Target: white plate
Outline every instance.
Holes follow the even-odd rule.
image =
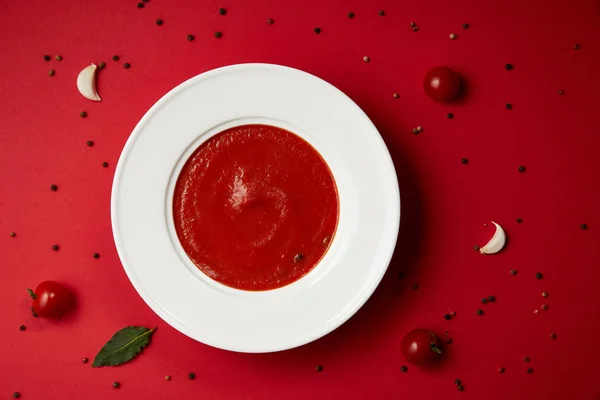
[[[217,69],[199,75],[174,88],[155,104],[138,123],[125,146],[117,167],[113,185],[111,208],[112,226],[117,249],[128,277],[145,302],[164,320],[182,333],[211,346],[239,352],[270,352],[292,348],[312,341],[334,330],[354,314],[372,294],[385,272],[395,247],[400,220],[400,199],[395,170],[386,146],[372,122],[350,98],[328,83],[310,74],[283,66],[264,64],[240,64]],[[173,226],[172,197],[175,181],[183,164],[198,145],[214,134],[230,127],[250,123],[260,123],[280,126],[304,138],[324,157],[336,181],[340,202],[338,227],[330,248],[319,264],[306,276],[286,287],[265,292],[249,292],[229,288],[210,279],[192,264],[179,243]]]

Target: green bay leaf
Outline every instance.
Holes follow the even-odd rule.
[[[156,328],[151,329],[139,326],[129,326],[118,331],[112,337],[102,348],[96,356],[91,367],[112,366],[119,365],[129,361],[138,355],[149,342],[152,335]]]

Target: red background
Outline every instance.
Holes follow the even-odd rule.
[[[595,1],[441,1],[272,1],[151,1],[139,10],[135,0],[85,1],[0,0],[0,274],[0,399],[19,391],[24,399],[86,398],[319,399],[459,399],[600,399],[597,337],[600,219],[598,92],[600,88],[600,5]],[[297,67],[327,80],[351,96],[377,124],[391,152],[398,171],[402,201],[402,218],[397,253],[374,297],[347,323],[328,336],[301,348],[274,354],[252,355],[226,352],[197,343],[166,325],[144,304],[126,278],[112,242],[109,207],[113,171],[128,135],[146,110],[172,87],[195,75],[219,66],[243,62],[271,62]],[[134,361],[119,367],[95,369],[79,360],[92,357],[117,329],[133,324],[159,327],[150,346]],[[401,374],[400,338],[416,326],[450,333],[454,343],[448,347],[446,363],[433,371],[410,367]],[[48,279],[63,282],[76,290],[80,306],[72,316],[56,323],[30,317],[26,288]],[[467,84],[464,98],[452,104],[438,104],[425,96],[420,83],[427,68],[442,63],[459,71]],[[491,219],[503,225],[510,239],[507,248],[499,255],[483,257],[471,248],[486,235],[483,224]],[[102,103],[91,103],[76,92],[76,74],[90,62],[108,63],[97,79]],[[496,295],[497,303],[481,305],[481,296]],[[64,60],[44,62],[43,54],[62,55]],[[453,379],[460,378],[466,390],[459,394]],[[450,310],[458,314],[451,322],[442,318]],[[420,124],[424,131],[416,137],[410,130]],[[533,314],[545,301],[550,309]],[[418,23],[419,32],[410,30],[409,21]],[[225,17],[218,14],[221,5],[229,10]],[[197,373],[194,382],[186,378],[189,371]],[[505,62],[515,65],[511,72],[504,69]],[[116,379],[123,385],[117,390],[111,386]]]

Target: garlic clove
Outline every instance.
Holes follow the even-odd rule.
[[[502,227],[498,224],[492,221],[496,229],[493,237],[489,240],[487,244],[480,249],[480,254],[494,254],[499,252],[505,246],[506,240],[506,236],[504,231]]]
[[[102,101],[96,90],[96,82],[95,75],[97,68],[96,64],[92,64],[83,69],[79,74],[77,78],[77,87],[80,93],[86,98],[93,101]]]

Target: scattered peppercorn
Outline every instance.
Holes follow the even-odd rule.
[[[348,15],[347,13],[348,18],[354,18],[355,15],[354,12],[348,12]]]
[[[517,217],[516,220],[517,223],[522,223],[522,219],[519,217]]]
[[[487,298],[482,298],[481,301],[483,304],[487,304],[488,300]]]
[[[60,249],[59,245],[55,244],[53,245],[51,246],[53,247],[51,247],[53,251],[58,251]]]
[[[115,55],[112,57],[112,60],[116,62],[117,61],[119,61],[119,56]]]
[[[456,317],[457,313],[455,311],[451,311],[450,314],[452,317]]]
[[[468,164],[468,159],[466,158],[462,158],[461,163],[464,164]]]
[[[510,271],[511,275],[513,275],[513,276],[517,275],[517,270],[514,270],[514,269]]]
[[[529,357],[525,356],[524,358],[523,356],[523,361],[525,362],[529,362],[530,361]]]
[[[18,328],[22,331],[25,331],[26,330],[26,326],[22,325]]]
[[[479,309],[477,311],[476,309],[476,314],[481,316],[482,315],[484,314],[483,310]]]
[[[224,16],[225,14],[226,16],[227,12],[225,8],[219,8],[219,14]]]
[[[216,31],[214,34],[215,37],[217,38],[221,38],[223,36],[221,32],[220,31]]]
[[[190,34],[191,35],[187,35],[187,39],[188,41],[192,41],[196,38],[194,36]]]
[[[56,191],[58,190],[58,186],[54,184],[53,183],[50,187],[51,191]]]
[[[120,388],[120,383],[116,381],[114,382],[113,383],[113,387],[116,388]]]
[[[97,259],[100,258],[100,254],[98,253],[93,253],[93,258]]]
[[[64,58],[60,55],[56,55],[55,58],[56,61],[60,61]]]
[[[131,67],[130,63],[124,63],[123,66],[125,69],[129,69]]]
[[[398,274],[398,278],[400,279],[404,278],[405,274],[404,271],[399,271]]]
[[[508,103],[506,105],[506,109],[508,109],[508,110],[512,109],[512,104]]]
[[[447,116],[448,119],[451,119],[455,116],[451,113],[448,113]]]
[[[51,69],[50,71],[49,69],[48,75],[50,76],[54,76],[55,74],[55,70]]]
[[[457,389],[462,392],[463,390],[464,392],[464,387],[461,385],[459,385],[458,384]]]
[[[420,29],[416,26],[413,26],[412,29],[415,33],[416,32]]]
[[[14,232],[10,232],[10,237],[14,237],[12,238],[16,237],[16,233]]]
[[[418,132],[422,132],[423,130],[424,129],[420,126],[416,126],[418,127],[416,128]]]
[[[505,64],[505,69],[509,71],[513,69],[513,65],[511,64]]]
[[[469,28],[469,24],[465,23],[463,23],[462,26],[463,29],[467,29]]]
[[[43,58],[45,61],[50,61],[51,57],[48,55],[44,55]]]
[[[80,112],[80,116],[81,118],[85,118],[87,117],[87,113],[85,111],[81,111],[83,112]]]
[[[171,380],[171,376],[170,375],[166,375],[165,378],[166,381],[170,381]]]
[[[498,367],[498,371],[499,373],[503,373],[505,372],[505,368],[504,367],[500,367],[499,369]]]
[[[451,320],[452,317],[448,314],[446,314],[443,316],[445,320]]]
[[[522,165],[521,164],[518,168],[518,171],[522,173],[523,172],[525,171],[525,167]]]
[[[313,29],[315,30],[314,31],[316,34],[320,34],[321,32],[321,28],[317,27]]]
[[[531,374],[535,371],[531,368],[529,368],[528,370],[527,368],[527,373]]]
[[[415,129],[412,130],[412,133],[416,135],[420,132],[415,128]]]
[[[449,36],[450,39],[452,40],[456,39],[457,36],[453,33],[452,32]]]
[[[550,339],[555,340],[557,336],[555,333],[552,333],[549,335]]]
[[[405,373],[405,372],[409,371],[408,370],[407,366],[404,365],[400,367],[400,371]]]
[[[587,228],[587,224],[583,223],[580,225],[580,227],[582,230],[586,230]]]
[[[480,249],[478,245],[474,245],[473,248],[474,251],[479,251],[479,249]]]
[[[156,25],[161,26],[163,24],[163,20],[162,19],[158,19],[154,22],[156,22]]]
[[[414,22],[410,22],[409,26],[410,24],[410,27],[415,27],[416,25],[416,23]]]
[[[88,140],[87,142],[86,140],[86,144],[88,147],[92,147],[94,144],[94,142],[90,140]]]
[[[415,283],[412,285],[412,289],[414,290],[418,290],[419,288],[419,284]]]
[[[563,95],[564,93],[564,91],[562,90],[558,90],[558,95]]]
[[[106,65],[105,62],[100,62],[98,66],[100,70],[101,69],[104,69]]]
[[[460,379],[455,379],[454,383],[456,384],[454,385],[461,385],[461,383]]]
[[[493,296],[488,296],[488,301],[491,302],[495,302],[495,297]]]
[[[88,358],[84,358],[86,357],[82,358],[82,363],[84,363],[84,364],[88,363],[89,359],[88,361]]]
[[[267,19],[267,24],[272,25],[274,24],[274,20],[272,19]]]
[[[194,380],[196,376],[194,372],[190,372],[188,375],[188,377],[190,380]]]
[[[398,99],[396,98],[400,98],[399,97],[398,93],[393,93],[393,98]]]
[[[317,372],[321,372],[323,371],[323,367],[319,365],[315,367],[315,371]]]
[[[106,166],[107,168],[109,164],[106,162],[102,162],[102,166],[106,168]]]
[[[577,44],[577,43],[573,45],[573,47],[575,50],[579,50],[580,48],[580,44]]]
[[[379,16],[385,16],[385,11],[383,10],[379,10],[378,13]]]
[[[369,62],[370,60],[371,59],[367,56],[364,56],[363,59],[364,62]]]
[[[548,298],[548,293],[546,292],[542,292],[542,297],[546,298],[547,296]]]
[[[32,315],[34,318],[38,318],[39,317],[37,313],[35,311],[32,305],[31,310]]]
[[[295,255],[294,259],[294,263],[298,263],[302,261],[304,259],[304,255],[301,253],[299,253]]]
[[[15,399],[17,399],[21,397],[21,394],[18,392],[14,392],[12,396]]]
[[[140,9],[144,7],[144,4],[140,2],[141,3],[137,3],[137,8],[138,8]]]
[[[537,273],[535,274],[537,275],[535,275],[537,279],[541,279],[543,278],[543,274],[539,272]]]
[[[541,307],[541,309],[545,311],[546,310],[550,307],[546,304],[542,304]]]

